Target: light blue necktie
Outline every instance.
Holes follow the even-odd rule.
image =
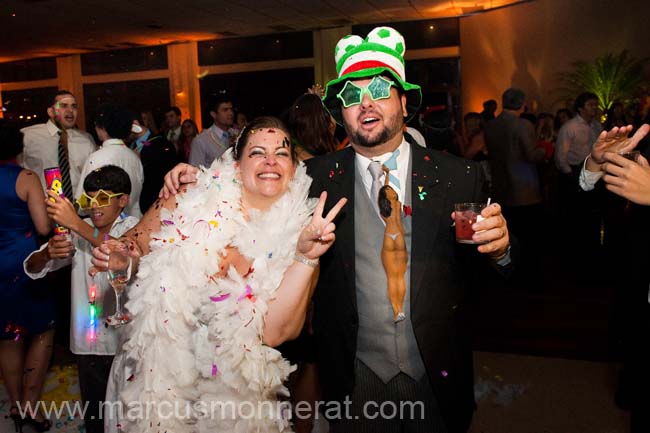
[[[399,148],[392,153],[389,159],[382,164],[392,172],[393,170],[397,170],[397,158],[400,153]],[[389,181],[395,186],[399,189],[401,189],[400,181],[397,177],[390,173],[389,174]]]

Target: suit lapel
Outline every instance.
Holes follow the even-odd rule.
[[[411,167],[412,213],[411,268],[410,294],[412,315],[416,311],[417,299],[422,282],[429,267],[428,263],[433,251],[434,244],[442,215],[445,210],[445,196],[446,188],[439,187],[442,181],[439,177],[438,163],[434,153],[417,145],[411,144]]]
[[[355,238],[354,229],[355,225],[354,210],[355,204],[354,200],[355,164],[355,153],[351,147],[339,152],[340,157],[333,161],[328,174],[329,182],[325,181],[325,189],[328,193],[328,197],[326,209],[331,208],[341,198],[345,197],[348,201],[337,220],[336,241],[333,246],[335,253],[341,259],[342,269],[336,270],[343,273],[344,289],[350,301],[356,311],[355,264]]]

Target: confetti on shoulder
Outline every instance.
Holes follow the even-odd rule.
[[[225,294],[217,296],[210,296],[209,299],[213,302],[221,302],[229,298],[230,296],[230,294],[228,293],[226,294]]]

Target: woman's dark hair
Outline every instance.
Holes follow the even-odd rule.
[[[84,180],[83,185],[85,193],[99,191],[101,189],[115,193],[119,193],[130,194],[132,186],[129,176],[122,168],[112,165],[107,165],[94,170],[88,174]]]
[[[289,130],[280,119],[270,116],[263,116],[254,119],[242,129],[235,143],[233,150],[234,159],[238,161],[241,160],[243,150],[254,131],[266,128],[272,128],[280,130],[286,134],[288,141],[288,145],[291,151],[292,160],[296,162],[296,156],[291,141],[291,136]]]
[[[287,119],[287,124],[294,138],[298,144],[311,154],[315,156],[330,153],[335,151],[338,145],[337,141],[330,129],[331,123],[331,118],[329,113],[325,108],[320,98],[314,94],[303,94],[294,101],[288,112]]]
[[[387,190],[392,187],[389,185],[385,185],[380,188],[378,195],[378,205],[381,216],[385,218],[389,218],[392,212],[392,208],[391,203],[387,196]]]
[[[195,135],[198,135],[199,132],[196,123],[191,119],[185,119],[181,124],[181,128],[184,127],[185,124],[188,123],[192,126]]]
[[[17,126],[12,125],[1,119],[0,120],[0,160],[11,160],[18,156],[23,150],[23,135]]]

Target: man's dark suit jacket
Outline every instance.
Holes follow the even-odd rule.
[[[474,409],[472,352],[466,328],[465,311],[465,277],[472,272],[467,266],[481,255],[476,252],[476,246],[459,245],[455,241],[455,231],[450,227],[453,204],[458,202],[485,201],[484,177],[478,164],[443,153],[411,144],[412,174],[412,195],[411,302],[412,322],[418,346],[443,417],[450,433],[465,432],[469,426]],[[307,161],[308,173],[314,178],[310,195],[317,196],[324,190],[328,192],[326,211],[342,197],[346,197],[348,202],[337,219],[336,242],[321,259],[320,277],[314,296],[314,310],[313,325],[323,397],[325,401],[343,401],[351,392],[354,385],[354,365],[358,327],[355,285],[355,224],[364,224],[354,220],[355,153],[351,147]]]

